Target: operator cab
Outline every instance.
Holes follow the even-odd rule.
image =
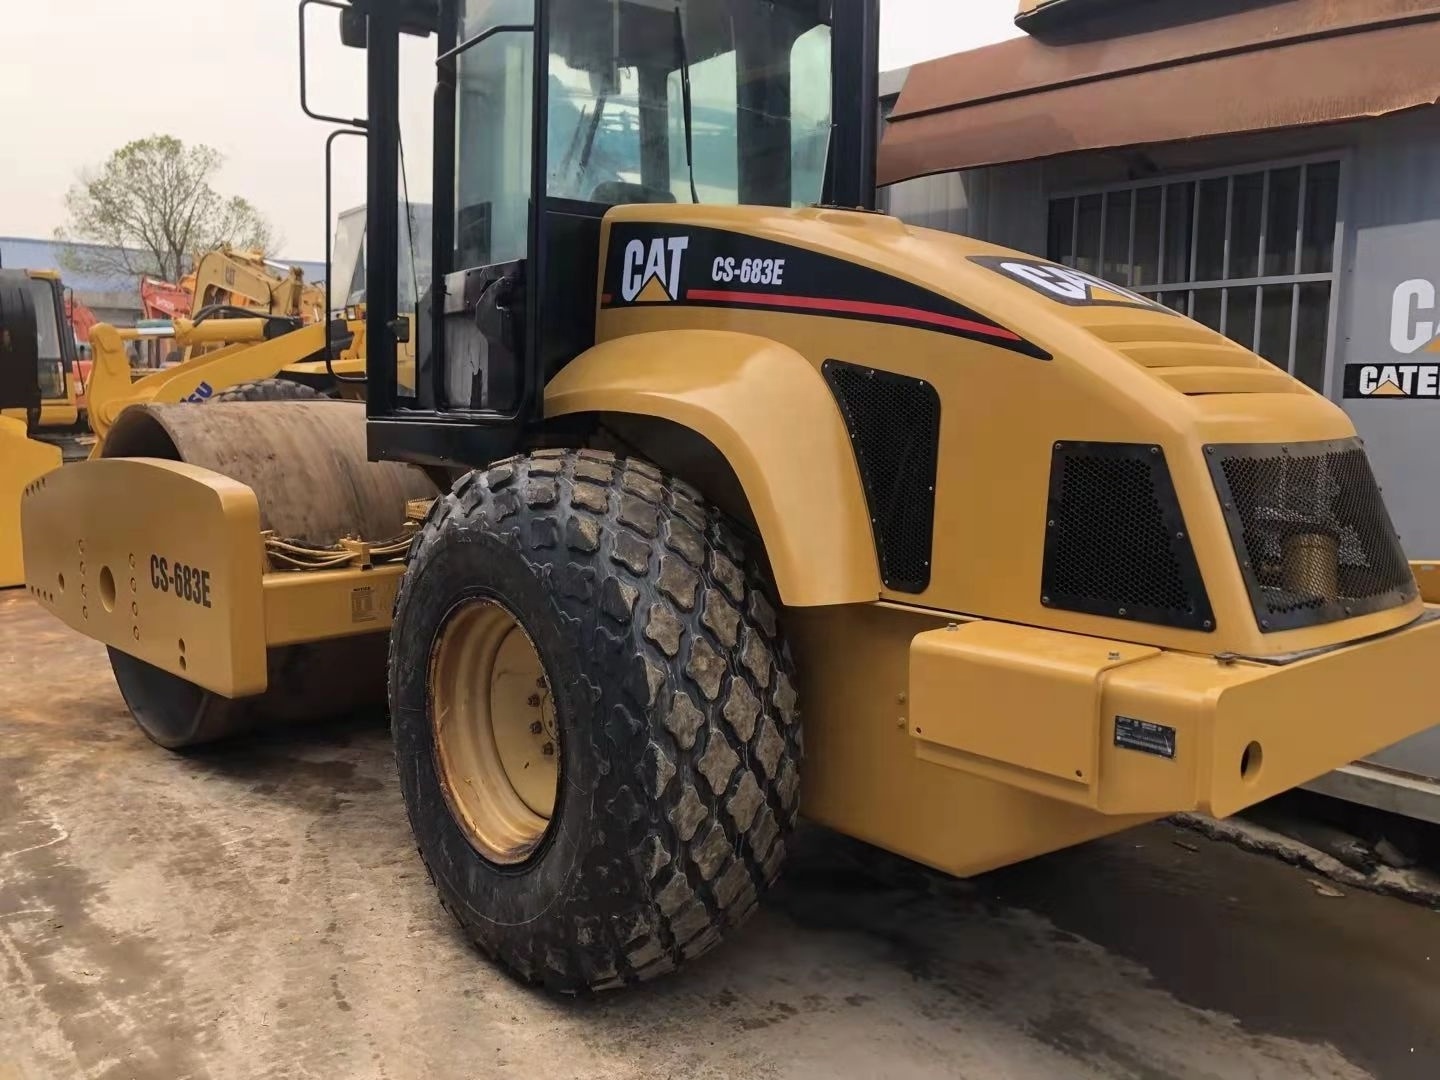
[[[60,281],[53,277],[32,275],[30,283],[36,310],[37,336],[39,351],[37,375],[42,403],[65,403],[69,397],[69,374],[73,369],[75,358],[75,341],[65,318],[64,292]]]
[[[612,206],[639,203],[793,206],[873,204],[875,111],[875,5],[857,0],[352,0],[349,38],[357,41],[355,16],[363,16],[369,83],[366,248],[368,409],[371,456],[430,464],[478,465],[513,452],[541,417],[544,385],[562,366],[594,344],[602,218]],[[433,219],[429,244],[415,242],[416,213],[406,213],[405,138],[397,107],[399,36],[432,33],[435,46]],[[413,271],[373,252],[429,249],[433,265]],[[418,361],[412,386],[395,357],[413,324]],[[399,278],[425,283],[424,292],[408,298]]]
[[[70,382],[76,359],[76,343],[65,315],[65,295],[59,276],[47,271],[7,271],[11,307],[17,308],[22,302],[19,292],[25,292],[24,302],[31,313],[24,324],[34,323],[34,340],[24,346],[11,342],[0,375],[0,410],[9,410],[14,419],[25,419],[30,429],[58,423],[69,424],[75,421],[73,389]]]

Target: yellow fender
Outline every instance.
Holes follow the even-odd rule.
[[[27,438],[26,423],[0,415],[0,589],[21,585],[25,582],[22,555],[20,510],[25,488],[62,464],[62,451],[57,447]]]
[[[724,331],[671,330],[624,337],[597,345],[566,366],[546,388],[546,417],[595,412],[648,416],[672,421],[704,437],[723,455],[741,483],[765,546],[783,603],[794,608],[876,601],[881,587],[867,508],[848,435],[835,401],[818,370],[790,347],[760,337]]]

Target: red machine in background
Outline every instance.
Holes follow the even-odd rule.
[[[64,292],[64,310],[65,320],[73,335],[76,345],[76,356],[73,373],[77,407],[83,412],[87,407],[86,389],[88,385],[92,366],[89,345],[90,330],[99,322],[92,310],[75,300],[73,292],[67,288]]]
[[[141,277],[140,294],[144,319],[173,319],[187,317],[191,313],[193,293],[191,288],[149,277]]]

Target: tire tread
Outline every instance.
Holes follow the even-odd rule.
[[[273,377],[239,383],[217,392],[207,399],[207,403],[267,402],[296,400],[318,400],[325,395],[307,385],[280,377]]]
[[[411,549],[418,561],[447,534],[482,529],[501,537],[550,581],[556,603],[575,624],[573,642],[596,653],[591,670],[628,653],[633,659],[614,692],[597,686],[608,765],[600,770],[600,820],[591,849],[583,853],[568,917],[539,920],[527,930],[525,943],[465,914],[466,903],[445,904],[475,945],[528,980],[570,992],[643,982],[708,951],[744,921],[779,872],[784,835],[794,823],[799,785],[784,787],[785,768],[764,769],[777,754],[792,771],[802,758],[800,726],[793,715],[793,663],[777,624],[774,589],[747,555],[740,531],[688,486],[644,462],[591,450],[523,454],[462,477],[433,507]],[[397,624],[407,591],[402,587],[397,603]]]

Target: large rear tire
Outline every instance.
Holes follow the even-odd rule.
[[[644,463],[593,451],[537,451],[464,477],[434,508],[412,551],[390,636],[389,695],[401,787],[419,848],[445,904],[477,946],[525,979],[567,993],[647,980],[707,951],[746,918],[778,872],[797,805],[801,743],[790,656],[778,629],[771,589],[745,555],[737,531],[690,488]],[[530,768],[551,769],[549,800],[532,786]],[[519,678],[529,697],[509,688]],[[541,749],[524,746],[527,730]]]

